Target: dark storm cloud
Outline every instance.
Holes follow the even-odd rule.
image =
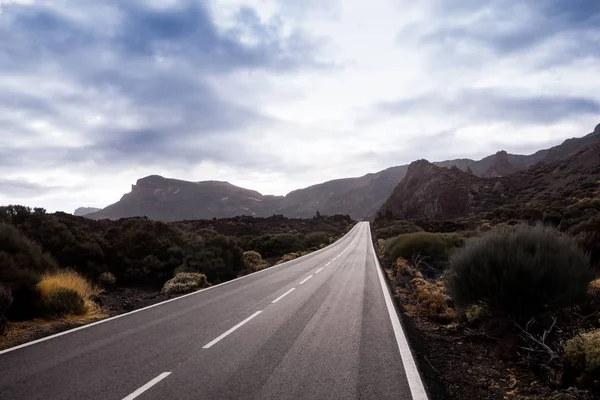
[[[550,44],[556,49],[539,56],[537,63],[539,67],[566,64],[581,58],[600,58],[600,2],[596,0],[539,0],[533,1],[507,0],[496,0],[488,2],[468,0],[457,2],[442,0],[433,0],[433,21],[425,27],[414,26],[400,33],[399,40],[409,36],[415,36],[424,44],[428,44],[445,50],[444,58],[456,55],[458,50],[467,46],[488,49],[499,56],[503,56],[530,51],[544,44]]]
[[[450,115],[458,115],[470,118],[475,121],[500,121],[524,124],[549,124],[583,115],[600,114],[600,102],[592,98],[552,95],[524,95],[514,94],[488,89],[462,90],[454,95],[447,95],[436,93],[431,93],[423,96],[396,101],[380,103],[377,108],[381,112],[394,115],[400,115],[411,112],[422,111],[430,111]]]
[[[8,78],[0,85],[0,121],[5,121],[10,128],[4,134],[33,138],[29,149],[14,149],[0,143],[0,166],[35,166],[88,161],[103,165],[133,165],[150,162],[197,163],[209,160],[237,165],[262,164],[251,146],[243,146],[235,130],[269,125],[271,121],[255,110],[237,105],[230,99],[223,98],[209,82],[209,78],[240,70],[271,70],[283,72],[309,67],[322,67],[316,58],[318,50],[312,41],[300,33],[283,36],[280,20],[262,21],[253,9],[242,8],[235,19],[235,26],[224,30],[216,26],[208,9],[198,1],[181,1],[172,7],[151,7],[141,1],[110,1],[102,4],[82,1],[64,3],[62,8],[40,4],[28,5],[6,4],[0,22],[0,74]],[[27,123],[34,118],[81,137],[86,144],[75,148],[68,143],[56,143],[54,148],[36,147],[36,133]],[[81,113],[104,114],[106,122],[99,126],[89,126],[81,121]],[[54,89],[31,87],[31,82],[58,83]],[[117,122],[129,116],[137,120],[134,127]],[[253,39],[248,43],[241,41],[241,34]]]

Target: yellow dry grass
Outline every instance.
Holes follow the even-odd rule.
[[[590,283],[589,286],[588,292],[592,295],[595,296],[600,296],[600,278],[598,278]]]
[[[42,298],[50,298],[52,294],[62,288],[72,289],[78,293],[84,300],[85,306],[87,311],[86,315],[98,314],[100,310],[96,304],[92,300],[93,297],[101,293],[102,291],[76,272],[72,270],[61,270],[56,272],[45,274],[38,284],[38,288],[41,294]]]

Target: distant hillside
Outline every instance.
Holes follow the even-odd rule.
[[[318,210],[322,215],[348,214],[354,219],[359,220],[374,214],[381,206],[393,189],[406,173],[408,166],[399,166],[390,168],[376,173],[368,174],[362,177],[336,180],[327,182],[291,192],[284,198],[282,208],[277,212],[289,217],[310,217]]]
[[[276,214],[296,218],[311,218],[318,211],[324,215],[349,215],[356,220],[373,217],[384,204],[409,170],[409,165],[401,165],[360,177],[334,180],[290,192],[287,196],[267,196],[254,191],[237,187],[226,182],[190,182],[156,176],[150,176],[139,180],[130,193],[124,195],[120,201],[102,210],[86,216],[92,218],[114,218],[142,216],[165,221],[232,217],[237,215],[268,216]],[[439,167],[455,167],[462,171],[470,170],[475,177],[503,177],[525,170],[538,163],[546,163],[559,160],[583,148],[600,142],[600,124],[594,132],[584,137],[567,140],[560,145],[528,155],[515,155],[502,151],[479,160],[459,159],[432,163]]]
[[[224,218],[240,215],[263,216],[271,215],[281,202],[282,197],[272,196],[264,196],[258,192],[238,187],[226,182],[213,181],[195,182],[164,178],[155,175],[140,179],[132,188],[131,192],[124,195],[118,202],[86,217],[97,219],[102,218],[116,219],[124,217],[145,216],[152,219],[164,221],[172,221],[197,219]]]
[[[79,207],[74,211],[73,215],[78,216],[84,216],[101,210],[100,208],[88,207]]]
[[[565,158],[548,163],[540,163],[528,169],[503,177],[483,178],[464,172],[457,168],[441,168],[422,159],[411,164],[405,177],[396,188],[380,210],[381,215],[392,215],[396,218],[407,219],[433,219],[442,220],[468,216],[474,214],[498,212],[522,215],[519,210],[527,209],[534,213],[539,213],[538,218],[542,219],[542,211],[552,204],[565,203],[572,204],[581,199],[600,198],[600,142],[580,148]]]

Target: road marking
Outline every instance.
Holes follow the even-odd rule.
[[[171,374],[171,372],[164,372],[132,393],[123,399],[124,400],[132,400],[134,399],[152,387]]]
[[[292,288],[286,292],[273,301],[272,300],[272,304],[274,304],[276,303],[289,294],[296,289],[294,288]]]
[[[317,274],[323,270],[325,268],[323,267],[321,268],[314,273]]]
[[[373,245],[370,227],[369,225],[368,235],[370,246],[372,250],[374,259],[385,301],[392,325],[396,340],[399,349],[405,372],[408,381],[412,396],[412,400],[428,400],[426,392],[406,337],[399,319],[398,314],[393,303],[388,289],[378,260]]]
[[[357,230],[358,222],[353,228],[337,241],[320,250],[290,261],[277,265],[237,278],[206,288],[161,302],[145,307],[88,324],[84,325],[65,331],[6,349],[0,351],[0,355],[5,354],[23,348],[63,336],[72,333],[98,325],[134,314],[185,298],[206,291],[211,290],[224,285],[230,284],[236,281],[279,268],[283,266],[301,261],[323,252],[337,243],[343,240]]]
[[[327,262],[329,263],[325,264],[325,266],[329,266],[331,263],[332,262]]]
[[[215,339],[204,346],[203,345],[203,349],[208,349],[210,348],[223,339],[232,333],[251,320],[257,316],[263,311],[261,310],[262,311],[258,311],[250,316],[227,331]]]
[[[309,276],[299,283],[301,285],[303,284],[313,277],[313,275],[311,275]]]

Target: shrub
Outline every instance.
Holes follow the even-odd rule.
[[[44,315],[48,317],[60,317],[68,315],[81,315],[87,313],[87,308],[84,300],[80,294],[76,290],[69,288],[60,287],[43,296],[43,305]]]
[[[322,245],[329,244],[330,238],[327,232],[311,232],[305,236],[303,241],[305,248],[318,248]]]
[[[403,234],[419,232],[423,231],[423,228],[411,222],[407,221],[395,221],[390,225],[386,227],[375,230],[375,236],[379,239],[387,239]]]
[[[260,253],[253,251],[247,251],[243,253],[245,270],[249,272],[255,272],[269,267],[269,264],[262,259]]]
[[[566,342],[564,348],[565,382],[572,383],[575,381],[584,386],[597,386],[600,379],[600,329],[580,334]]]
[[[251,245],[252,248],[260,253],[264,258],[273,257],[280,257],[286,254],[304,250],[304,246],[303,245],[297,236],[290,234],[279,234],[275,235],[266,235],[260,236],[252,240]]]
[[[570,232],[574,234],[578,243],[583,249],[589,253],[592,264],[597,267],[600,267],[600,216],[595,216],[584,221],[572,228]]]
[[[103,272],[99,277],[98,279],[101,286],[106,289],[112,288],[115,286],[116,282],[116,277],[110,272]]]
[[[39,245],[26,238],[19,230],[12,226],[0,223],[0,281],[10,289],[13,299],[12,305],[8,309],[6,314],[10,320],[22,320],[39,316],[39,302],[40,298],[36,286],[40,279],[42,273],[56,269],[57,265],[47,253],[43,253]]]
[[[417,269],[412,266],[403,258],[399,257],[395,262],[392,268],[392,275],[395,280],[396,285],[401,282],[403,277],[416,278],[423,278],[422,274]]]
[[[465,316],[469,324],[473,324],[473,325],[477,324],[482,321],[491,316],[491,312],[485,304],[474,304],[469,307],[465,312]]]
[[[593,278],[586,255],[571,238],[552,228],[520,226],[494,230],[481,237],[470,239],[464,247],[452,255],[448,275],[449,290],[457,304],[466,306],[484,301],[492,310],[499,310],[518,318],[528,318],[546,310],[551,311],[577,302],[585,297],[587,286]]]
[[[172,295],[188,293],[211,286],[206,277],[206,275],[198,273],[191,273],[178,273],[171,279],[164,284],[162,292],[167,295]]]
[[[6,321],[5,316],[6,312],[12,303],[13,300],[11,290],[10,292],[10,287],[6,286],[0,284],[0,334],[4,333],[6,325]]]
[[[96,306],[92,299],[100,293],[100,290],[94,286],[87,280],[76,272],[72,270],[63,270],[43,275],[41,280],[37,286],[41,296],[45,312],[51,314],[48,316],[61,315],[66,314],[53,313],[53,307],[59,307],[63,302],[68,305],[71,304],[73,313],[78,314],[82,314],[86,312],[95,310]],[[67,294],[64,289],[75,292],[83,301],[84,312],[77,312],[77,302],[72,294]],[[60,294],[57,292],[65,292]]]
[[[291,253],[285,254],[276,264],[278,265],[287,262],[291,261],[305,255],[303,252],[293,252],[295,253]]]
[[[419,233],[405,234],[389,239],[386,243],[386,255],[392,260],[402,257],[407,260],[411,261],[417,257],[425,257],[424,261],[434,269],[439,270],[444,268],[452,251],[463,244],[464,240],[461,236],[454,234],[431,233],[425,232],[417,232]]]
[[[422,278],[414,278],[410,283],[415,287],[416,293],[416,300],[421,314],[432,320],[440,322],[448,323],[454,320],[456,316],[453,310],[448,305],[449,297],[445,292],[444,286],[431,283]]]
[[[237,245],[237,241],[233,238],[221,235],[214,235],[209,237],[205,237],[203,243],[195,253],[187,257],[184,264],[186,271],[204,274],[210,282],[218,283],[234,279],[245,268],[244,263],[243,250]]]
[[[592,296],[596,296],[600,297],[600,278],[598,278],[590,283],[588,289],[588,293]]]

